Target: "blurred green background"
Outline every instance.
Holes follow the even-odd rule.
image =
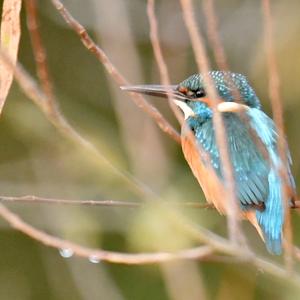
[[[1,195],[14,196],[30,194],[54,198],[77,199],[150,200],[146,192],[137,192],[133,184],[124,180],[120,175],[129,172],[166,201],[205,201],[201,190],[184,160],[179,146],[158,129],[157,125],[130,101],[129,96],[120,90],[93,55],[86,50],[72,30],[68,27],[48,0],[39,1],[41,32],[48,56],[50,71],[61,110],[65,117],[81,134],[94,143],[101,153],[113,163],[115,170],[58,132],[32,102],[26,98],[15,82],[11,90],[0,121],[0,181]],[[77,257],[63,258],[57,250],[46,247],[13,230],[1,219],[0,250],[0,299],[110,299],[150,300],[160,299],[299,299],[299,290],[288,283],[280,281],[246,264],[201,262],[180,262],[149,266],[129,266],[109,264],[104,262],[94,263]],[[190,246],[194,243],[167,223],[164,210],[151,203],[139,209],[13,203],[8,206],[30,223],[52,234],[92,247],[128,252],[167,250]],[[132,83],[159,83],[160,79],[149,39],[149,30],[145,0],[68,0],[63,3],[103,48],[120,71]],[[263,26],[260,0],[228,0],[215,2],[220,22],[220,32],[232,71],[247,75],[263,104],[264,109],[271,114],[268,92],[268,80],[263,47]],[[298,183],[300,150],[299,143],[300,83],[300,39],[299,1],[271,1],[274,13],[276,50],[282,83],[281,88],[285,113],[285,126],[294,163],[293,172]],[[178,2],[161,0],[156,5],[161,42],[173,84],[198,71]],[[181,213],[199,224],[221,235],[226,235],[226,220],[215,211],[181,208]],[[22,12],[22,33],[19,60],[34,77],[35,66],[23,7]],[[245,224],[244,229],[250,244],[260,254],[269,256],[252,226]],[[179,128],[165,101],[157,99],[149,99],[175,127]],[[194,1],[197,20],[201,29],[205,34],[205,22],[200,1]],[[293,222],[295,245],[300,243],[297,233],[300,228],[299,217],[293,212]],[[281,263],[282,258],[270,257]]]

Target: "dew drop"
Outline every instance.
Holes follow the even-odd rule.
[[[91,256],[87,259],[92,263],[96,264],[100,262],[100,259],[95,256],[91,255],[93,256]]]
[[[69,258],[73,256],[74,252],[71,248],[62,248],[58,250],[60,251],[59,252],[61,256],[65,258]]]

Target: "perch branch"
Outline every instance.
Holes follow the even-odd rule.
[[[146,204],[145,202],[129,201],[107,200],[85,200],[63,199],[43,197],[32,195],[26,195],[24,196],[0,196],[0,201],[5,202],[28,203],[37,203],[52,204],[73,205],[96,206],[126,207],[133,208],[142,206]],[[190,208],[203,209],[216,209],[213,205],[209,203],[191,202],[185,201],[187,202],[171,202],[166,204],[173,206],[177,206]],[[300,201],[295,201],[294,205],[289,208],[297,211],[300,209]]]
[[[63,199],[56,199],[52,198],[40,197],[32,195],[26,195],[17,197],[10,196],[0,196],[0,201],[5,202],[31,203],[57,204],[68,205],[74,205],[97,206],[121,207],[127,207],[132,208],[139,207],[145,205],[145,202],[124,201],[110,200],[85,200]],[[196,202],[177,202],[175,203],[170,203],[170,205],[187,207],[192,208],[208,209],[213,207],[211,204],[205,203],[204,204]]]

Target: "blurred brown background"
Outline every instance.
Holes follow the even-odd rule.
[[[201,190],[184,160],[179,146],[161,131],[153,121],[132,103],[128,95],[120,90],[108,75],[101,64],[85,49],[78,38],[48,1],[39,1],[41,32],[47,51],[51,75],[61,110],[70,123],[83,135],[97,146],[101,153],[113,163],[115,170],[61,135],[46,119],[36,106],[26,98],[15,82],[0,120],[0,194],[13,196],[31,194],[48,197],[71,199],[88,199],[141,200],[149,196],[137,193],[132,183],[125,182],[118,173],[128,171],[167,201],[205,201]],[[91,262],[77,257],[63,258],[57,250],[46,247],[13,230],[1,219],[0,250],[0,299],[110,299],[150,300],[158,299],[298,299],[299,291],[286,282],[280,282],[246,264],[201,262],[178,263],[150,266],[128,266]],[[53,234],[88,246],[127,252],[152,251],[174,249],[190,246],[191,242],[183,235],[174,231],[164,216],[165,212],[151,204],[139,209],[27,204],[14,203],[8,206],[31,224]],[[68,0],[63,3],[87,29],[131,83],[159,83],[160,79],[149,38],[149,27],[144,0]],[[263,45],[263,29],[261,3],[257,0],[215,1],[220,23],[220,32],[232,71],[245,74],[257,92],[265,110],[271,115],[267,84],[267,75]],[[275,23],[276,52],[280,68],[287,134],[294,163],[293,172],[298,183],[299,176],[299,143],[300,83],[299,1],[272,1]],[[159,23],[161,43],[173,83],[177,83],[198,70],[193,55],[178,1],[157,1],[156,10]],[[181,212],[201,225],[221,235],[226,235],[226,220],[214,211],[184,208]],[[35,76],[35,66],[23,8],[22,13],[22,33],[19,60],[31,74]],[[244,228],[250,244],[258,253],[268,256],[263,244],[252,227],[247,224]],[[165,101],[158,99],[148,99],[178,128],[177,123]],[[197,20],[201,29],[205,34],[205,22],[200,1],[194,1]],[[294,243],[299,245],[300,239],[297,234],[300,227],[299,217],[293,212]]]

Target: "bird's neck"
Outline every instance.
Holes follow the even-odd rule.
[[[212,117],[212,111],[206,104],[199,102],[194,102],[189,104],[194,113],[194,115],[189,117],[186,121],[188,126],[192,129],[199,126],[208,120],[210,120]]]

